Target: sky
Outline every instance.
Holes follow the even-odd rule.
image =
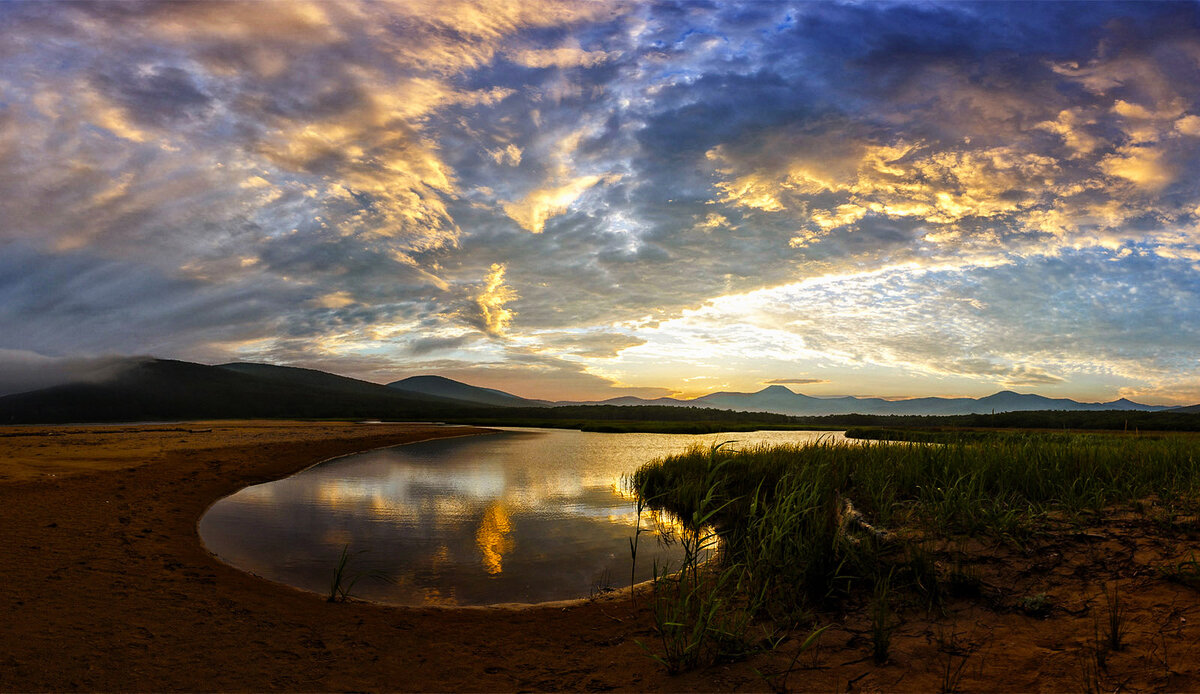
[[[566,0],[258,2],[8,2],[0,5],[0,394],[106,371],[117,356],[146,355],[211,363],[250,361],[310,367],[380,383],[429,372],[540,399],[686,396],[779,384],[816,396],[981,396],[1003,389],[1098,402],[1124,397],[1155,404],[1200,403],[1200,7],[1197,3],[1001,2],[613,2]]]

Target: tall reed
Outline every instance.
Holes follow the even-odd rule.
[[[684,526],[684,580],[673,585],[656,578],[656,592],[671,589],[669,606],[656,599],[660,628],[676,636],[689,632],[691,644],[715,634],[714,615],[734,604],[742,606],[739,619],[756,612],[763,621],[794,625],[817,603],[848,592],[856,580],[879,589],[895,567],[887,557],[906,556],[910,565],[897,575],[910,575],[932,600],[937,594],[919,552],[891,553],[904,543],[886,529],[916,528],[948,535],[967,533],[1019,538],[1048,513],[1071,515],[1098,512],[1111,505],[1151,497],[1178,499],[1194,497],[1200,488],[1200,455],[1194,439],[1179,437],[1124,437],[1108,435],[1005,435],[992,438],[959,440],[943,444],[896,443],[868,445],[828,441],[732,451],[725,447],[697,448],[645,464],[630,477],[630,488],[652,509],[671,512]],[[713,546],[719,536],[722,561],[707,583],[702,576],[699,550]],[[677,669],[691,656],[671,655]]]

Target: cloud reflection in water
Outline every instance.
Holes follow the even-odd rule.
[[[226,562],[276,581],[318,592],[326,591],[333,564],[346,544],[354,555],[352,571],[386,575],[387,581],[360,580],[354,590],[361,598],[396,604],[487,604],[499,602],[536,602],[587,596],[604,577],[630,575],[628,542],[637,519],[633,503],[621,487],[621,477],[655,457],[682,450],[694,443],[707,445],[736,436],[744,446],[759,441],[797,441],[820,436],[813,432],[769,432],[705,437],[650,434],[599,434],[574,431],[522,430],[486,436],[433,441],[363,453],[330,461],[285,479],[246,489],[218,503],[201,519],[200,532],[205,544]],[[648,579],[654,560],[678,562],[678,548],[655,541],[659,530],[670,527],[645,514],[641,522],[653,532],[642,535],[638,558],[639,580]]]

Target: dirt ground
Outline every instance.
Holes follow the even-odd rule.
[[[934,607],[913,600],[897,605],[887,664],[874,663],[867,605],[851,604],[818,618],[829,627],[814,646],[795,657],[805,632],[784,640],[775,652],[672,677],[645,652],[657,644],[650,610],[634,608],[627,593],[574,604],[522,609],[419,609],[324,601],[321,597],[264,581],[220,563],[202,547],[195,529],[199,517],[214,500],[249,485],[284,476],[331,457],[365,449],[485,430],[422,425],[277,422],[204,422],[157,425],[0,428],[0,691],[298,690],[507,691],[519,690],[756,691],[779,689],[814,691],[1126,691],[1200,691],[1200,568],[1188,563],[1200,537],[1197,521],[1152,509],[1098,520],[1094,528],[1050,531],[1032,541],[930,547],[945,573],[957,552],[968,552],[961,570],[979,580],[964,594]],[[1109,612],[1102,591],[1117,585],[1126,622],[1122,651],[1095,648],[1105,638]]]

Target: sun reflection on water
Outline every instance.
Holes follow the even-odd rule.
[[[484,569],[491,575],[497,575],[502,572],[504,555],[512,551],[516,545],[511,537],[512,527],[507,513],[501,503],[497,502],[489,506],[483,515],[475,536],[476,542]]]

